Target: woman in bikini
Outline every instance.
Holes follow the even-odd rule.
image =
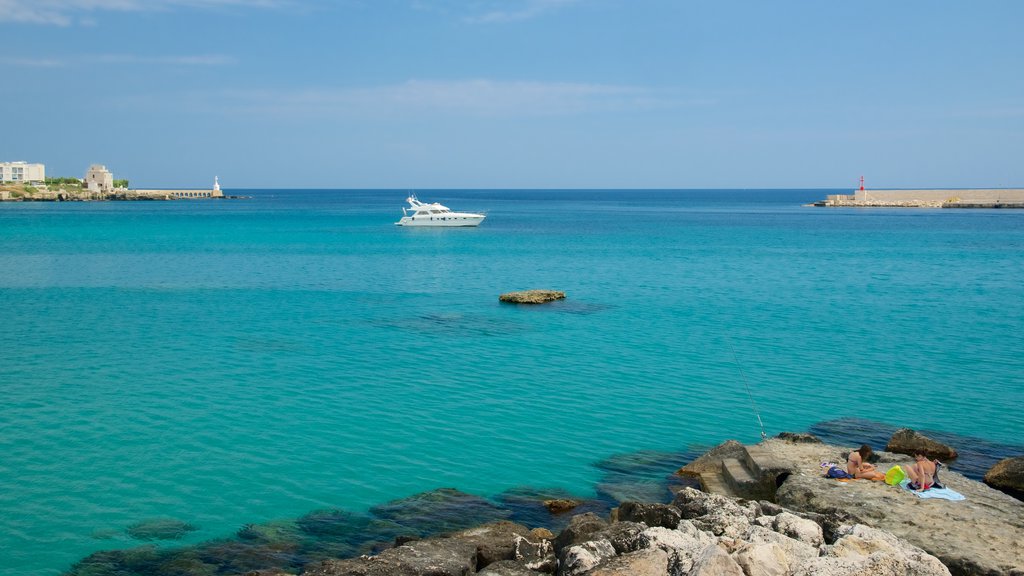
[[[872,447],[863,444],[859,449],[851,452],[848,458],[847,467],[847,472],[855,478],[882,481],[885,479],[885,474],[877,470],[876,466],[867,462],[873,453]]]
[[[914,455],[915,463],[911,465],[901,465],[911,482],[908,486],[911,490],[920,491],[928,490],[935,485],[936,467],[935,461],[929,460],[923,453],[917,452]]]

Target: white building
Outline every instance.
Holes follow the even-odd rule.
[[[22,161],[6,162],[0,163],[0,182],[27,183],[43,183],[45,180],[45,166],[42,164],[32,164]]]
[[[85,176],[84,183],[88,190],[92,192],[110,192],[114,189],[112,173],[103,165],[93,164],[89,168]]]

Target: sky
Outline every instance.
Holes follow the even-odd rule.
[[[44,162],[48,176],[83,176],[90,163],[101,163],[136,187],[208,187],[216,174],[224,188],[853,188],[862,174],[869,187],[1024,187],[1024,0],[861,0],[853,2],[791,0],[0,0],[0,161]]]

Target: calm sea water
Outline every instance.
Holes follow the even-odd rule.
[[[424,191],[420,197],[462,210],[487,210],[488,218],[479,229],[421,230],[396,227],[403,191],[233,190],[253,198],[234,201],[0,204],[0,388],[0,574],[58,574],[92,551],[137,546],[123,531],[139,519],[172,517],[198,526],[179,545],[231,535],[241,526],[333,507],[361,511],[381,502],[446,485],[486,497],[523,484],[592,494],[600,472],[592,464],[615,454],[640,450],[678,450],[733,438],[756,442],[760,432],[741,377],[745,375],[769,434],[840,418],[857,418],[1019,444],[1024,431],[1024,212],[1008,211],[814,209],[800,206],[829,190],[674,191]],[[525,288],[565,289],[568,300],[536,309],[498,304],[498,293]]]

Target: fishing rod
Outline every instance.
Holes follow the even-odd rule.
[[[762,440],[767,440],[767,435],[760,414],[751,392],[748,382],[730,338],[727,335],[725,338],[733,357],[735,365],[741,377],[749,400],[759,425]]]

